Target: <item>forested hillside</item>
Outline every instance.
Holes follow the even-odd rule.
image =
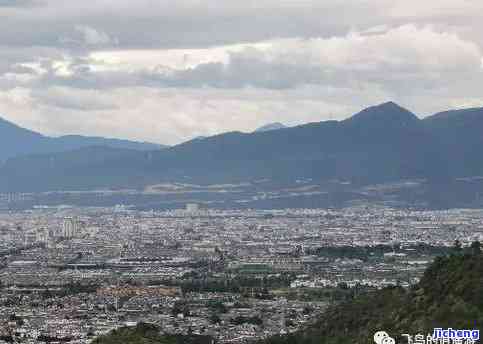
[[[472,248],[464,252],[456,253],[450,256],[437,258],[427,270],[419,283],[408,290],[395,286],[360,296],[349,302],[332,307],[313,325],[298,333],[286,336],[276,337],[263,342],[265,344],[313,344],[328,343],[332,344],[355,343],[373,343],[373,336],[375,332],[382,330],[387,332],[396,339],[396,343],[405,343],[406,339],[401,334],[432,334],[434,328],[472,329],[483,329],[483,257],[478,243],[474,243]]]

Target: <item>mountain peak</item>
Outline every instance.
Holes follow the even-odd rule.
[[[405,109],[402,107],[398,104],[393,101],[388,101],[381,104],[373,106],[374,107],[392,108],[396,108]]]
[[[371,124],[378,123],[379,125],[384,124],[394,124],[407,125],[419,121],[419,118],[413,113],[394,102],[390,101],[378,105],[367,108],[363,110],[346,120],[348,122],[360,125],[366,123]]]
[[[273,130],[277,130],[286,128],[288,127],[279,122],[274,122],[276,123],[270,123],[258,128],[253,132],[264,132]]]

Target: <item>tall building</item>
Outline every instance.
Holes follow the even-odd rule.
[[[40,243],[48,243],[49,239],[49,231],[45,228],[41,228],[37,230],[36,235],[36,241]]]
[[[61,236],[65,238],[71,238],[75,237],[78,233],[80,228],[78,220],[76,218],[68,217],[64,219],[62,230],[62,234]]]

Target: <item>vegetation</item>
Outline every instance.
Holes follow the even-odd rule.
[[[376,331],[385,330],[393,336],[398,343],[405,343],[402,333],[415,334],[425,334],[432,333],[435,327],[449,327],[463,329],[483,329],[483,256],[480,249],[480,245],[476,243],[471,246],[470,252],[463,250],[446,257],[438,257],[425,273],[420,283],[407,290],[400,287],[391,287],[381,290],[360,295],[354,299],[332,307],[317,320],[315,324],[297,333],[268,339],[263,343],[267,344],[364,343],[372,342],[372,336]]]
[[[239,316],[231,320],[231,323],[235,325],[248,324],[257,325],[259,326],[263,324],[263,320],[257,316],[249,317],[247,317]]]
[[[127,344],[209,344],[213,341],[211,337],[203,336],[171,336],[161,335],[159,328],[153,325],[144,323],[140,323],[136,327],[132,328],[125,327],[115,330],[104,336],[99,337],[93,341],[93,344],[120,344],[118,343]]]
[[[359,294],[365,292],[376,289],[373,287],[357,284],[353,287],[349,287],[346,283],[342,282],[338,286],[334,287],[329,286],[316,288],[291,288],[281,289],[273,291],[273,294],[277,296],[282,296],[290,300],[298,300],[308,302],[319,301],[332,302],[347,301]]]
[[[349,259],[359,259],[363,261],[367,261],[374,258],[379,258],[383,257],[385,253],[389,253],[394,251],[398,253],[404,253],[413,256],[420,256],[421,254],[434,255],[444,255],[449,253],[453,250],[451,247],[433,246],[422,243],[407,247],[407,249],[411,249],[411,251],[401,249],[401,248],[390,245],[360,246],[356,247],[352,246],[326,247],[320,247],[309,251],[308,253],[323,257],[330,259],[344,258]]]

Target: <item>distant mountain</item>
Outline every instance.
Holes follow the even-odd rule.
[[[363,110],[349,118],[343,121],[345,123],[355,127],[364,128],[364,130],[370,130],[375,131],[398,128],[411,127],[415,127],[419,125],[420,120],[416,115],[404,108],[393,102],[388,102],[380,105],[370,107]]]
[[[31,152],[46,152],[38,148],[39,143],[46,141],[47,138],[38,133],[22,128],[1,118],[0,119],[0,138],[1,142],[0,147],[0,161],[10,157]]]
[[[73,135],[59,137],[55,138],[42,135],[33,131],[22,128],[10,122],[0,118],[0,162],[16,156],[30,154],[47,153],[62,152],[89,146],[104,146],[114,148],[141,150],[155,150],[164,147],[156,144],[98,137],[92,137]]]
[[[9,159],[0,170],[0,190],[22,190],[85,189],[99,187],[141,187],[149,183],[170,182],[176,181],[186,183],[235,183],[269,178],[282,183],[299,179],[310,179],[315,181],[346,180],[355,185],[396,181],[403,179],[423,179],[445,183],[452,178],[478,175],[483,176],[483,157],[479,149],[482,138],[480,109],[476,109],[461,113],[463,121],[458,114],[447,116],[439,115],[423,120],[393,102],[389,102],[368,108],[343,121],[329,121],[314,123],[278,130],[251,133],[231,132],[198,140],[192,140],[167,149],[148,152],[129,150],[112,151],[104,149],[91,160],[84,148],[67,153],[41,155]],[[31,138],[25,133],[26,141]]]
[[[151,143],[109,138],[88,136],[69,135],[67,136],[63,136],[53,139],[59,143],[57,143],[62,149],[63,151],[68,150],[91,146],[105,146],[113,148],[130,149],[144,151],[163,149],[168,147],[164,145]]]
[[[55,153],[32,155],[24,155],[9,159],[0,170],[0,190],[13,191],[20,189],[24,191],[35,191],[58,190],[62,189],[75,190],[93,189],[109,185],[128,185],[132,186],[141,184],[145,181],[142,171],[137,171],[136,159],[144,154],[152,154],[148,152],[142,152],[135,150],[108,147],[104,146],[89,146],[70,151]],[[133,164],[131,168],[125,164]],[[116,173],[117,168],[122,172]]]
[[[255,130],[254,132],[264,132],[273,130],[277,130],[286,128],[288,127],[283,124],[278,122],[273,123],[267,124]]]
[[[455,110],[442,112],[426,118],[423,121],[426,126],[435,137],[439,145],[444,152],[447,160],[451,162],[448,167],[451,174],[458,174],[461,176],[467,176],[472,175],[483,176],[483,169],[481,147],[483,147],[483,108],[473,108],[469,109]]]

